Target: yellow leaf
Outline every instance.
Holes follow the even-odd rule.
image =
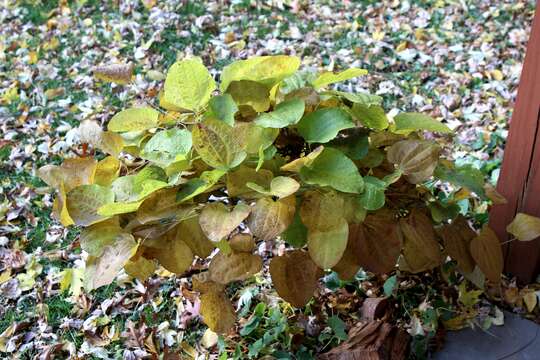
[[[218,242],[227,236],[242,223],[242,221],[248,217],[250,212],[250,206],[243,204],[237,204],[230,212],[225,204],[219,202],[215,202],[206,205],[203,209],[199,218],[199,220],[202,230],[209,239],[214,242]]]
[[[540,237],[540,218],[530,215],[523,213],[517,213],[513,221],[508,225],[506,230],[513,235],[520,241],[530,241]]]
[[[225,285],[233,281],[242,281],[250,277],[262,270],[262,259],[260,256],[242,252],[236,253],[231,253],[227,255],[220,252],[212,260],[209,267],[209,273],[212,281]]]
[[[230,301],[223,292],[211,291],[210,292],[204,293],[200,296],[201,303],[200,312],[204,322],[212,331],[221,334],[225,334],[234,326],[236,319],[236,315],[233,307]]]
[[[312,83],[313,86],[316,90],[331,84],[344,81],[367,74],[368,70],[356,68],[351,68],[346,70],[339,73],[325,72],[319,75]]]
[[[108,156],[97,163],[94,179],[95,183],[102,186],[110,186],[114,180],[118,177],[120,170],[121,165],[120,161],[116,158],[111,156]]]
[[[113,116],[108,125],[108,130],[115,132],[123,132],[142,131],[158,127],[159,125],[159,117],[160,113],[156,110],[150,107],[141,107],[139,108],[131,108],[122,111]]]
[[[536,306],[538,301],[537,296],[535,292],[531,290],[528,291],[527,290],[523,296],[523,300],[529,313],[533,312]]]

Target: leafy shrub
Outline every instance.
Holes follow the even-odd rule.
[[[39,170],[40,177],[58,191],[53,210],[63,225],[83,226],[79,246],[88,253],[85,272],[71,272],[68,281],[82,280],[87,291],[111,283],[120,270],[142,280],[151,276],[159,265],[176,274],[186,274],[196,257],[206,258],[219,248],[206,271],[193,276],[193,287],[201,293],[201,312],[205,322],[213,331],[224,333],[234,325],[236,314],[224,290],[229,282],[245,280],[262,270],[264,260],[253,252],[257,241],[270,241],[279,236],[293,249],[271,260],[269,269],[277,294],[298,308],[308,303],[325,268],[337,271],[342,279],[352,279],[361,267],[375,273],[388,273],[396,268],[416,274],[441,266],[448,254],[465,274],[479,267],[491,283],[500,281],[503,262],[500,244],[493,231],[486,225],[478,236],[461,214],[460,204],[472,197],[501,201],[493,189],[485,188],[481,172],[471,167],[459,167],[441,156],[450,130],[445,124],[420,113],[400,113],[392,118],[385,113],[380,96],[325,90],[329,85],[366,74],[365,70],[351,69],[338,73],[313,74],[299,71],[300,59],[288,56],[258,57],[233,63],[222,70],[220,88],[198,58],[179,61],[169,69],[159,101],[161,110],[150,106],[125,109],[112,117],[105,132],[96,122],[84,121],[78,131],[85,155],[89,146],[105,154],[99,161],[90,156],[66,159],[61,166],[48,165]],[[426,139],[421,135],[426,131],[442,135]],[[123,83],[127,75],[117,71]]]

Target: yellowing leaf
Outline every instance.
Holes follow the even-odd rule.
[[[312,84],[315,89],[319,89],[328,85],[335,83],[344,81],[360,76],[367,75],[368,71],[364,69],[355,68],[351,68],[346,70],[339,73],[325,72],[319,75],[312,83]]]
[[[538,300],[536,293],[532,290],[526,291],[523,297],[523,302],[524,302],[528,312],[531,313],[533,312],[537,304]]]
[[[294,160],[282,166],[280,170],[285,171],[294,172],[298,173],[302,167],[306,166],[310,166],[313,162],[322,152],[324,150],[324,146],[321,145],[307,155]]]
[[[231,212],[224,203],[216,202],[205,205],[200,216],[199,221],[202,230],[209,239],[214,242],[218,242],[227,236],[242,223],[242,221],[248,217],[250,212],[250,206],[243,204],[237,204]]]
[[[335,225],[322,231],[317,229],[313,230],[308,227],[307,243],[310,256],[315,263],[316,264],[323,269],[329,269],[335,266],[340,260],[347,246],[349,228],[345,219],[341,218]]]
[[[310,190],[305,192],[300,207],[300,217],[304,225],[311,231],[325,231],[331,229],[337,224],[339,224],[344,216],[344,200],[335,191],[329,190],[331,191]]]
[[[451,129],[444,124],[434,119],[427,115],[420,113],[400,113],[394,117],[395,123],[395,128],[394,132],[401,134],[407,134],[413,131],[425,130],[435,132],[446,133],[450,133]]]
[[[197,111],[209,101],[212,93],[216,88],[215,82],[210,74],[199,58],[181,60],[173,64],[168,71],[164,86],[163,100],[167,104],[173,105],[170,107],[165,107],[169,110],[174,110],[183,109],[193,111]]]
[[[287,177],[279,176],[280,177],[273,178],[270,183],[270,189],[268,190],[261,186],[255,183],[249,182],[245,185],[248,187],[262,194],[269,196],[275,196],[279,198],[284,198],[293,194],[300,188],[300,184],[295,180],[291,178]]]
[[[296,72],[300,65],[300,59],[292,56],[279,55],[277,56],[268,56],[252,57],[248,59],[234,62],[223,69],[221,76],[221,83],[220,87],[223,93],[228,89],[230,83],[234,81],[247,80],[258,82],[265,85],[270,88],[280,81]]]
[[[236,170],[227,174],[227,180],[226,185],[229,196],[234,197],[252,197],[256,196],[256,192],[254,191],[245,184],[249,183],[256,184],[264,188],[269,185],[273,176],[271,171],[264,169],[257,171],[255,169],[242,165]]]
[[[152,260],[147,259],[141,256],[134,256],[124,265],[124,269],[127,274],[140,280],[143,281],[147,280],[149,277],[153,275],[157,267],[156,262]]]
[[[399,170],[402,172],[410,183],[415,184],[421,183],[431,177],[438,163],[440,148],[434,144],[428,142],[417,140],[403,140],[394,144],[388,149],[387,156],[389,162],[397,165]]]
[[[530,241],[540,237],[540,218],[523,213],[517,213],[513,221],[508,225],[506,230],[513,235],[520,241]]]
[[[95,67],[93,70],[93,73],[95,77],[106,82],[113,82],[119,84],[128,84],[131,80],[132,74],[133,76],[134,65],[130,63],[126,64],[114,64]]]
[[[112,191],[109,187],[105,187],[95,184],[90,185],[82,185],[74,189],[67,193],[66,202],[67,209],[71,218],[72,218],[76,225],[87,226],[105,219],[105,216],[98,214],[98,209],[101,207],[114,201],[114,195]]]
[[[207,119],[204,123],[197,124],[193,129],[192,135],[193,137],[193,145],[197,152],[201,157],[204,162],[216,169],[227,170],[237,166],[246,158],[247,154],[240,146],[236,135],[231,127],[220,121],[211,119]]]
[[[312,297],[317,287],[318,279],[322,276],[323,272],[311,259],[307,252],[299,250],[286,252],[283,256],[275,257],[271,260],[269,268],[273,284],[280,297],[295,307],[303,307]]]
[[[114,217],[89,226],[82,230],[79,239],[81,248],[92,256],[97,257],[101,256],[106,246],[113,244],[118,236],[122,236],[122,229],[120,226],[118,217]]]
[[[139,108],[131,108],[122,111],[113,116],[108,125],[108,130],[115,132],[122,132],[141,131],[159,127],[159,112],[151,107],[141,107]]]
[[[104,249],[101,256],[97,257],[90,256],[87,261],[85,277],[85,288],[88,290],[92,290],[111,283],[119,272],[124,266],[127,261],[132,257],[137,247],[135,240],[131,234],[123,233],[122,235],[117,237],[114,243],[107,246]]]
[[[219,252],[212,260],[209,266],[209,272],[211,280],[224,285],[234,281],[240,281],[248,278],[262,270],[262,259],[260,256],[242,252],[234,252],[227,255]]]
[[[181,222],[177,227],[176,237],[184,242],[189,246],[193,253],[203,259],[207,257],[211,254],[214,249],[214,245],[206,236],[202,230],[199,223],[199,217],[192,217]]]
[[[210,292],[204,293],[200,296],[201,303],[200,312],[204,322],[211,330],[219,334],[225,334],[234,326],[236,319],[236,315],[233,307],[230,301],[223,292],[211,291]]]
[[[259,199],[252,209],[251,213],[248,219],[248,226],[253,234],[259,239],[264,240],[272,240],[286,230],[293,220],[295,211],[295,199],[293,196],[275,201],[270,198],[263,198]]]
[[[279,134],[279,129],[269,128],[264,128],[256,125],[250,122],[246,122],[242,123],[237,123],[235,126],[234,131],[243,149],[249,154],[257,154],[261,149],[264,150],[270,147]]]
[[[270,105],[270,88],[260,83],[246,80],[239,81],[234,81],[228,86],[227,93],[233,98],[234,102],[238,105],[241,112],[245,111],[252,112],[263,112],[269,109]]]
[[[50,186],[59,189],[62,183],[66,192],[68,192],[74,188],[83,185],[88,185],[93,183],[96,170],[97,162],[94,158],[73,158],[71,159],[65,159],[61,166],[51,165],[46,165],[38,170],[38,176],[46,183]]]
[[[173,230],[174,231],[170,231],[165,235],[159,238],[153,239],[148,239],[143,242],[143,257],[151,259],[155,259],[167,270],[177,274],[180,274],[186,271],[191,265],[193,261],[193,254],[189,246],[177,236],[177,232]]]
[[[95,184],[103,186],[110,186],[114,180],[118,177],[120,170],[121,163],[116,157],[109,156],[99,161],[96,167],[94,179]]]
[[[499,239],[493,230],[486,225],[482,229],[479,235],[472,240],[470,246],[471,254],[476,263],[489,280],[495,283],[499,283],[504,264],[503,254]]]

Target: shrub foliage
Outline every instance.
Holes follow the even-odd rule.
[[[93,121],[84,121],[78,129],[84,156],[66,159],[61,166],[47,165],[38,171],[43,180],[58,191],[53,210],[63,225],[81,226],[80,246],[88,255],[82,280],[87,291],[111,283],[121,270],[144,281],[160,266],[173,273],[186,275],[196,258],[212,257],[207,270],[192,277],[194,288],[201,292],[201,313],[207,325],[216,332],[226,332],[235,324],[235,311],[224,290],[228,283],[252,277],[262,269],[264,260],[253,252],[257,242],[282,238],[292,249],[270,261],[269,269],[275,289],[283,299],[300,308],[310,300],[325,269],[333,269],[344,279],[352,278],[361,267],[375,273],[388,273],[395,269],[415,273],[432,270],[451,257],[466,274],[478,267],[492,283],[500,280],[503,262],[500,244],[492,230],[485,226],[478,236],[459,212],[467,198],[499,200],[493,190],[485,188],[481,172],[471,167],[457,165],[441,156],[450,128],[425,114],[402,112],[392,118],[384,112],[380,96],[328,90],[329,85],[366,74],[361,68],[315,74],[299,70],[300,59],[289,56],[271,56],[234,62],[223,70],[219,86],[198,58],[179,61],[169,69],[159,100],[159,108],[148,106],[128,108],[111,117],[106,130]],[[422,137],[426,130],[439,136]]]

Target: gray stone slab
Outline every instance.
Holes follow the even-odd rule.
[[[540,326],[533,322],[522,318],[517,315],[511,313],[505,312],[505,322],[504,326],[492,326],[486,333],[480,329],[474,330],[470,329],[448,332],[446,343],[443,349],[435,354],[434,359],[437,360],[540,360]]]

